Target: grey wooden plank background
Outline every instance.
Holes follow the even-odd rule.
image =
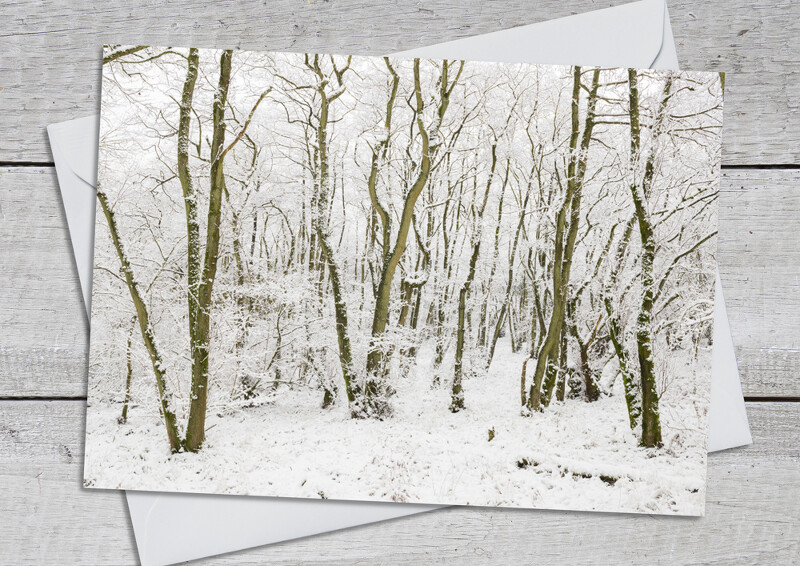
[[[125,43],[354,52],[392,51],[621,4],[626,0],[495,0],[374,1],[354,0],[241,0],[237,2],[136,0],[0,2],[0,339],[0,564],[134,564],[137,557],[122,494],[81,490],[87,326],[44,126],[97,111],[100,44]],[[797,440],[800,403],[800,148],[800,5],[784,0],[778,2],[681,0],[668,3],[682,67],[727,72],[719,262],[755,445],[710,456],[707,515],[704,519],[657,518],[571,513],[458,508],[238,553],[203,564],[464,562],[469,563],[737,563],[770,564],[800,563],[800,444]]]
[[[654,517],[607,514],[513,510],[490,508],[454,508],[251,550],[199,562],[203,564],[382,564],[435,562],[513,564],[784,564],[797,562],[800,555],[800,508],[795,497],[800,489],[800,445],[794,440],[800,411],[799,403],[748,403],[755,444],[749,447],[710,455],[705,518]],[[84,405],[83,401],[25,402],[0,402],[0,507],[15,520],[0,522],[0,539],[5,547],[0,561],[36,564],[62,563],[96,565],[137,563],[131,532],[123,527],[128,519],[121,492],[81,490]]]
[[[48,162],[50,157],[42,125],[92,113],[97,107],[100,70],[99,45],[116,43],[310,51],[319,50],[349,53],[390,52],[621,4],[628,0],[505,0],[489,2],[478,0],[395,1],[333,0],[239,0],[235,2],[127,0],[80,2],[73,0],[28,1],[3,3],[3,30],[0,34],[0,76],[4,77],[0,121],[7,131],[0,141],[0,161]],[[800,134],[800,24],[797,5],[791,1],[763,2],[748,0],[681,0],[669,4],[681,65],[690,69],[731,72],[726,82],[725,164],[797,163]]]

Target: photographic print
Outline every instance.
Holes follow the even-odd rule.
[[[99,488],[691,515],[704,510],[724,76],[707,73],[115,45],[104,52],[84,486]]]

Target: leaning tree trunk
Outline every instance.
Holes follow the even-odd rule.
[[[619,370],[622,377],[625,396],[629,419],[630,428],[633,430],[637,427],[641,414],[641,387],[632,374],[630,369],[628,355],[623,343],[622,334],[615,314],[609,298],[604,299],[606,311],[608,315],[608,325],[609,335],[618,360]]]
[[[181,443],[178,431],[177,422],[172,403],[172,396],[168,386],[163,362],[149,318],[148,309],[139,292],[139,285],[135,279],[131,265],[120,238],[114,214],[108,202],[107,197],[98,182],[97,197],[109,227],[111,238],[119,259],[122,273],[136,310],[140,331],[151,361],[156,381],[159,397],[161,412],[164,418],[171,452],[178,452],[181,447]]]

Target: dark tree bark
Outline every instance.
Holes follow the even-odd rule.
[[[615,254],[615,263],[612,267],[610,277],[603,299],[604,306],[607,314],[607,325],[611,342],[618,361],[620,375],[622,377],[631,430],[638,426],[641,415],[641,390],[640,383],[632,373],[628,354],[624,344],[624,338],[617,314],[610,298],[617,286],[618,274],[622,268],[625,261],[625,255],[636,221],[635,213],[628,222]]]
[[[211,148],[210,190],[205,249],[201,280],[198,290],[198,309],[194,329],[192,353],[192,368],[191,403],[184,447],[189,451],[196,451],[200,449],[205,437],[205,424],[207,401],[211,319],[211,302],[219,254],[221,213],[221,207],[225,181],[223,169],[224,156],[230,148],[224,149],[226,126],[224,120],[231,73],[232,50],[226,50],[221,54],[219,80],[213,108],[213,130]]]
[[[120,417],[118,420],[119,424],[123,424],[127,422],[127,417],[131,394],[130,391],[133,371],[132,358],[132,340],[136,322],[136,317],[133,317],[131,321],[131,326],[128,335],[126,345],[126,372],[125,393],[122,412]]]
[[[636,71],[631,69],[629,73],[629,91],[632,171],[634,176],[630,188],[635,210],[641,240],[642,252],[640,261],[641,267],[642,298],[637,323],[636,337],[642,394],[642,445],[648,447],[660,446],[662,442],[660,421],[659,404],[654,366],[652,340],[652,316],[655,288],[653,271],[656,246],[652,223],[647,208],[647,198],[655,171],[655,147],[645,159],[644,172],[640,180],[636,178],[636,160],[641,159],[641,143],[638,82]],[[671,91],[671,78],[666,78],[654,129],[654,137],[658,137]]]

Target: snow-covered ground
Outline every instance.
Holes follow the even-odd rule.
[[[307,389],[285,390],[264,404],[224,415],[208,414],[206,442],[201,452],[169,455],[164,428],[153,407],[133,406],[126,425],[117,423],[121,405],[92,401],[88,412],[85,482],[88,487],[295,497],[698,515],[704,512],[706,464],[706,415],[710,351],[701,351],[698,363],[683,362],[679,386],[669,386],[661,401],[664,448],[642,449],[629,426],[619,379],[613,394],[591,404],[580,401],[553,402],[545,411],[525,418],[519,412],[519,377],[523,356],[511,353],[508,341],[503,339],[488,376],[465,380],[466,412],[450,414],[448,388],[430,388],[431,376],[424,368],[430,355],[423,349],[417,371],[396,385],[397,393],[392,399],[395,415],[386,421],[351,420],[342,398],[333,410],[320,410],[321,392]],[[494,429],[494,438],[489,442],[489,429]]]

